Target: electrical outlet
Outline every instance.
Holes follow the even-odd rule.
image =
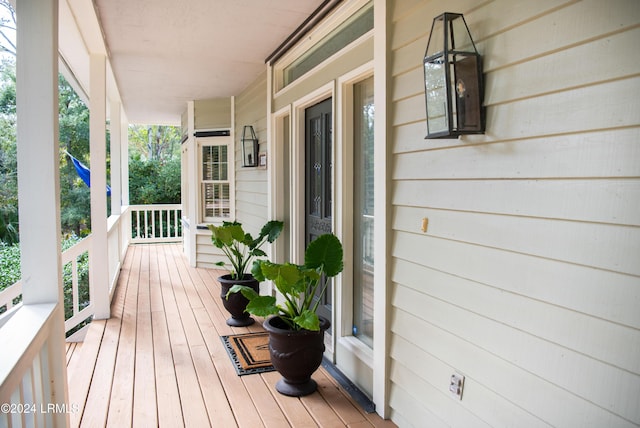
[[[449,390],[453,396],[460,400],[462,399],[462,395],[464,386],[464,381],[465,377],[457,373],[452,373],[450,380]]]

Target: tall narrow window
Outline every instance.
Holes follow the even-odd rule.
[[[201,158],[202,178],[201,186],[202,221],[209,222],[231,217],[231,211],[229,169],[229,150],[227,144],[203,144],[201,147]]]
[[[374,244],[374,107],[373,76],[354,85],[354,208],[354,238],[354,283],[353,334],[368,346],[373,347],[373,312]]]

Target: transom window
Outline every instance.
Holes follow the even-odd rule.
[[[277,91],[286,87],[322,63],[330,57],[343,50],[346,46],[359,39],[373,29],[373,2],[367,2],[360,0],[345,8],[343,13],[350,13],[352,16],[345,16],[344,21],[324,35],[318,34],[308,39],[321,38],[312,46],[307,46],[303,49],[304,41],[287,54],[288,58],[284,58],[275,68],[275,87]]]

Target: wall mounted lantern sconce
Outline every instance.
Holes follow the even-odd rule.
[[[258,165],[258,140],[252,126],[247,125],[243,127],[242,140],[243,167],[254,167]]]
[[[456,13],[444,13],[434,18],[424,59],[424,68],[427,121],[427,138],[456,138],[460,135],[484,133],[485,125],[483,102],[483,85],[481,57],[476,49],[463,15]]]

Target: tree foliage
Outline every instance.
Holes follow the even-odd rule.
[[[91,210],[90,199],[90,190],[79,177],[67,153],[71,154],[86,165],[90,165],[89,140],[89,126],[90,112],[86,105],[64,77],[60,74],[59,79],[59,134],[60,156],[60,191],[61,227],[64,234],[74,234],[80,236],[85,235],[89,231]]]
[[[0,291],[18,281],[21,277],[20,264],[20,247],[16,244],[8,245],[0,241]]]
[[[15,43],[16,23],[16,17],[14,9],[9,0],[0,0],[0,7],[5,9],[8,18],[0,18],[0,52],[11,55],[15,57],[17,52]]]
[[[61,229],[65,236],[82,236],[90,232],[91,219],[90,190],[78,176],[68,153],[90,167],[89,119],[90,111],[83,101],[64,77],[59,75],[59,120]],[[14,11],[8,0],[0,0],[0,9],[4,9],[0,24],[0,241],[10,245],[19,241],[17,175],[16,110],[15,36],[16,24]],[[180,203],[180,143],[181,133],[178,127],[152,125],[138,125],[129,127],[130,179],[130,200],[131,204]],[[107,135],[107,154],[109,151],[109,135]],[[107,178],[111,167],[107,162]]]
[[[0,63],[0,240],[10,244],[18,241],[18,213],[17,180],[16,128],[15,87],[15,62],[9,59],[2,59]]]
[[[156,161],[163,162],[180,156],[180,147],[181,133],[180,128],[172,126],[156,125],[131,125],[129,128],[129,140],[130,154],[139,155],[141,159],[149,161]]]
[[[20,255],[20,249],[19,244],[8,245],[0,242],[0,291],[16,283],[21,278]],[[79,310],[81,310],[90,304],[89,269],[89,262],[88,251],[78,256],[77,265],[78,291],[78,302]],[[73,273],[71,263],[68,263],[63,266],[63,277],[65,320],[73,316]],[[61,242],[63,252],[82,240],[80,238],[72,234]],[[21,300],[21,296],[13,300],[15,305]],[[4,312],[6,309],[4,306],[0,308],[0,313]]]
[[[131,204],[163,204],[180,203],[181,199],[180,149],[181,131],[179,127],[159,125],[131,125],[128,130],[129,148],[129,196]]]
[[[129,169],[130,204],[172,204],[181,202],[181,183],[180,162],[180,158],[173,158],[164,162],[156,160],[144,160],[137,156],[130,160]]]

